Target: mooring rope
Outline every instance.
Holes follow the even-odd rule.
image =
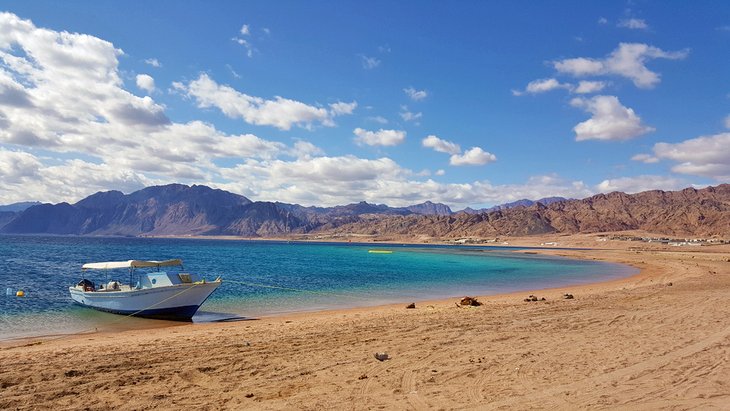
[[[283,290],[286,291],[307,293],[325,296],[336,296],[361,299],[365,301],[369,301],[368,297],[352,293],[327,291],[321,291],[311,290],[257,283],[230,280],[226,279],[223,283],[239,284],[243,286]],[[123,321],[140,313],[153,308],[171,299],[175,298],[184,293],[189,291],[202,283],[193,283],[193,285],[173,295],[142,309],[129,314],[123,315],[104,324],[104,326],[109,326]],[[88,333],[98,331],[98,327],[91,327],[73,333],[65,334],[55,337],[46,338],[38,342],[33,342],[21,345],[4,348],[9,349],[38,344],[49,341],[54,341],[74,336]]]
[[[202,283],[193,283],[192,285],[181,291],[156,303],[130,314],[123,315],[104,324],[106,326],[112,325],[124,321],[129,318],[147,310],[151,309],[169,300],[189,291]],[[4,348],[9,349],[40,344],[44,342],[55,341],[62,339],[95,331],[98,332],[98,327],[91,327],[72,333],[60,335],[60,336],[45,338],[40,341]]]

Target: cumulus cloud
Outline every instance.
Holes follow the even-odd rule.
[[[436,151],[453,155],[458,154],[462,151],[458,144],[445,140],[441,139],[434,135],[430,135],[422,140],[422,146],[425,147],[431,148]]]
[[[567,59],[553,62],[553,66],[558,72],[575,76],[617,75],[628,78],[639,88],[651,88],[660,82],[660,75],[648,69],[645,64],[652,59],[664,59],[675,60],[684,59],[690,51],[684,50],[668,52],[655,47],[639,43],[620,43],[618,47],[606,57],[602,59],[585,58],[583,57]]]
[[[336,103],[330,104],[331,112],[333,116],[348,115],[352,114],[357,107],[357,102],[346,103],[342,102],[338,102]]]
[[[334,117],[345,114],[351,114],[357,105],[356,103],[333,103],[329,109],[308,105],[298,101],[276,96],[272,101],[242,93],[227,85],[220,85],[203,72],[197,79],[185,84],[177,82],[173,83],[173,87],[190,97],[195,99],[199,107],[204,108],[217,107],[229,118],[240,118],[249,124],[258,125],[272,126],[282,130],[289,130],[294,125],[310,129],[316,123],[329,127],[334,126]]]
[[[633,29],[645,30],[649,28],[648,24],[642,19],[632,18],[627,19],[623,19],[618,22],[617,27]]]
[[[445,203],[456,209],[471,206],[499,204],[525,198],[536,199],[554,195],[579,198],[594,194],[592,190],[580,181],[566,181],[554,176],[536,176],[522,184],[494,185],[487,181],[478,181],[460,184],[442,184],[429,179],[421,180],[416,173],[400,166],[390,158],[364,159],[353,156],[317,157],[292,161],[274,160],[249,160],[235,167],[223,170],[228,183],[212,184],[219,188],[241,193],[254,199],[269,201],[281,201],[306,205],[319,205],[332,206],[361,201],[384,203],[394,206],[407,206],[428,200]]]
[[[427,91],[423,90],[416,90],[414,87],[404,88],[403,90],[410,99],[414,101],[420,101],[425,99],[428,95]]]
[[[103,139],[122,132],[134,134],[170,124],[163,107],[148,97],[140,98],[123,89],[123,83],[119,75],[117,58],[124,53],[108,42],[89,35],[54,31],[37,27],[31,22],[9,13],[0,13],[0,29],[3,33],[0,40],[0,97],[6,104],[0,107],[0,117],[5,125],[0,130],[0,142],[49,148],[57,147],[69,151],[81,145],[96,145],[91,141],[91,137]]]
[[[524,91],[516,90],[512,90],[512,94],[516,96],[527,94],[537,94],[542,93],[561,88],[566,89],[570,89],[573,87],[569,84],[560,83],[557,79],[553,78],[549,78],[545,79],[540,79],[529,82]]]
[[[140,74],[136,76],[136,81],[137,87],[150,93],[152,93],[155,89],[155,84],[154,79],[150,75],[144,74]]]
[[[406,137],[406,132],[401,130],[391,130],[381,129],[377,131],[371,131],[360,128],[356,128],[353,132],[356,136],[355,141],[359,144],[365,144],[371,146],[394,146],[403,143]]]
[[[290,152],[293,157],[300,159],[309,159],[316,156],[324,155],[324,150],[316,146],[310,142],[301,140],[297,140],[295,143],[293,148]]]
[[[575,98],[571,101],[571,105],[581,108],[593,115],[590,119],[580,123],[573,128],[576,134],[576,141],[594,140],[628,140],[653,131],[654,128],[644,125],[641,120],[632,109],[623,106],[615,96],[606,96],[600,95],[589,99],[583,98]]]
[[[149,184],[220,178],[216,161],[220,159],[241,158],[269,159],[290,152],[284,144],[265,140],[251,134],[232,135],[221,132],[211,125],[200,121],[173,123],[166,117],[164,108],[149,96],[141,98],[125,90],[119,74],[118,58],[123,52],[107,41],[84,34],[61,32],[36,27],[33,23],[9,13],[0,14],[0,75],[0,179],[6,184],[0,190],[0,200],[7,202],[34,199],[49,201],[73,201],[99,190],[118,189],[137,189]],[[355,105],[351,103],[335,104],[328,111],[330,117],[353,110]],[[44,150],[44,157],[36,157],[22,150],[31,147]],[[148,86],[144,77],[139,77],[142,86]],[[8,150],[2,145],[12,145],[18,149]],[[85,160],[67,160],[70,156]],[[13,186],[9,181],[20,182]]]
[[[18,184],[30,179],[37,178],[40,169],[42,165],[40,161],[34,156],[25,152],[8,150],[0,147],[0,180],[3,181],[3,185],[14,184]]]
[[[606,86],[606,83],[601,81],[580,81],[577,87],[574,88],[574,93],[579,94],[589,94],[599,92],[603,90]]]
[[[671,170],[678,173],[710,177],[720,181],[730,180],[730,133],[721,133],[715,135],[698,137],[678,143],[656,143],[653,148],[654,154],[657,158],[670,160],[677,163]]]
[[[628,193],[634,193],[652,190],[663,190],[667,191],[678,190],[686,187],[690,184],[685,180],[666,176],[648,175],[642,175],[631,177],[624,177],[604,180],[595,187],[597,191],[605,193],[617,191]]]
[[[484,165],[488,163],[496,161],[497,159],[495,155],[485,151],[479,147],[473,147],[463,153],[464,154],[455,154],[450,157],[450,164],[454,166],[471,165]]]
[[[250,26],[247,24],[243,24],[242,28],[240,30],[240,34],[245,35],[250,35]]]
[[[6,203],[29,201],[59,202],[82,198],[96,191],[107,190],[112,186],[116,189],[130,191],[140,189],[155,182],[130,170],[113,167],[103,164],[95,164],[76,159],[68,160],[55,165],[46,165],[38,158],[29,153],[8,150],[0,147],[0,180],[4,181],[0,189],[0,199]]]
[[[453,166],[476,165],[483,165],[497,160],[495,155],[485,151],[479,147],[473,147],[462,153],[461,148],[458,144],[440,138],[434,135],[430,135],[422,140],[422,146],[444,153],[451,154],[449,163]]]

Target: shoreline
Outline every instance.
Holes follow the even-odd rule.
[[[252,321],[184,325],[177,327],[86,335],[13,347],[0,345],[0,359],[7,371],[0,375],[0,408],[32,409],[37,407],[138,409],[149,408],[263,409],[382,408],[500,409],[515,406],[537,408],[721,409],[730,399],[727,383],[730,353],[730,307],[725,303],[730,287],[730,245],[676,249],[653,245],[639,251],[619,243],[601,244],[602,250],[545,250],[547,254],[634,264],[642,270],[637,275],[607,282],[479,297],[483,307],[456,308],[454,298],[420,303],[411,311],[400,304],[268,317]],[[570,239],[579,247],[596,241],[588,235]],[[528,292],[548,299],[543,302],[522,302]],[[372,357],[375,352],[387,352],[391,359],[381,362]],[[576,299],[561,299],[564,292],[573,293]]]
[[[608,263],[625,265],[640,270],[635,274],[620,278],[584,283],[580,283],[558,287],[537,288],[484,295],[474,294],[481,302],[490,301],[501,301],[537,293],[544,293],[561,296],[560,292],[579,293],[598,287],[621,287],[632,283],[632,280],[645,280],[650,274],[645,272],[645,268],[635,261],[624,259],[620,261],[614,259],[576,255],[581,252],[605,252],[618,251],[614,248],[556,247],[549,247],[532,244],[539,236],[509,238],[518,244],[502,245],[434,243],[425,243],[397,241],[380,241],[372,243],[352,243],[352,245],[364,245],[375,244],[428,246],[432,245],[460,247],[498,247],[506,251],[520,254],[554,256],[586,261],[599,260]],[[371,305],[356,305],[338,308],[299,310],[267,314],[228,321],[181,322],[160,320],[130,319],[140,322],[135,327],[124,324],[116,324],[106,329],[100,329],[104,324],[94,327],[94,332],[89,328],[77,332],[13,337],[6,339],[0,339],[0,350],[14,342],[23,345],[94,335],[112,334],[145,330],[170,329],[180,327],[191,327],[260,320],[297,318],[310,315],[336,315],[349,312],[359,312],[383,309],[394,309],[413,302],[423,305],[447,305],[456,301],[465,296],[460,295],[440,298],[430,298]],[[281,238],[247,238],[228,236],[150,236],[142,238],[243,241],[270,241],[274,242],[289,241],[301,243],[350,244],[346,240],[300,240]],[[125,320],[125,316],[110,321],[114,324]],[[662,247],[656,251],[670,252],[675,251]]]
[[[13,343],[24,345],[94,335],[113,334],[141,330],[152,330],[191,326],[198,326],[231,323],[242,321],[252,321],[274,319],[282,319],[286,320],[290,317],[299,317],[318,314],[329,315],[401,307],[411,303],[422,305],[447,305],[461,299],[465,294],[432,298],[426,297],[400,301],[381,303],[371,301],[364,298],[358,303],[347,304],[341,307],[292,309],[287,311],[269,313],[248,317],[233,317],[228,320],[185,322],[131,318],[124,316],[115,316],[107,323],[102,323],[76,332],[43,334],[0,338],[0,349]],[[553,294],[559,291],[570,292],[583,287],[607,285],[613,283],[621,284],[623,282],[642,275],[643,270],[630,262],[617,262],[610,259],[601,259],[602,262],[636,268],[639,272],[627,276],[583,283],[568,284],[563,286],[538,288],[528,288],[524,290],[500,292],[493,294],[468,294],[482,301],[497,300],[530,294],[547,292]],[[570,251],[601,251],[597,249],[529,246],[506,246],[496,245],[432,244],[395,242],[387,244],[410,246],[414,245],[426,247],[434,245],[452,247],[499,247],[498,251],[518,254],[551,256],[586,261],[596,260],[596,258],[589,258],[576,255],[570,255]],[[337,241],[315,241],[318,243],[341,244]],[[234,238],[230,240],[259,241],[255,239]],[[353,246],[366,246],[370,243],[352,243]],[[221,238],[189,238],[193,239],[205,239],[228,240]],[[175,238],[188,239],[184,237],[164,237],[153,238]],[[270,239],[264,241],[287,241],[279,239]],[[135,321],[135,325],[125,323],[125,321]],[[297,241],[303,243],[316,243],[313,241]]]

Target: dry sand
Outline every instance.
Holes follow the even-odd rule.
[[[730,246],[672,247],[617,241],[597,242],[593,236],[576,236],[567,238],[512,240],[511,244],[558,241],[560,246],[602,247],[589,250],[549,250],[540,252],[634,264],[642,270],[638,276],[608,283],[479,298],[485,303],[482,307],[458,308],[454,299],[419,304],[409,311],[401,305],[293,315],[234,323],[186,325],[159,329],[101,333],[57,339],[7,342],[0,344],[0,409],[432,409],[718,409],[730,409]],[[544,302],[523,302],[529,293],[546,298]],[[386,352],[393,358],[382,362],[375,359],[374,352]],[[575,294],[575,300],[562,299],[565,292]]]

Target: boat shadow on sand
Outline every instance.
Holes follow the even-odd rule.
[[[206,311],[199,311],[193,316],[192,321],[194,323],[200,323],[223,322],[253,321],[258,320],[258,318],[249,317],[245,317],[234,313],[212,312]]]

